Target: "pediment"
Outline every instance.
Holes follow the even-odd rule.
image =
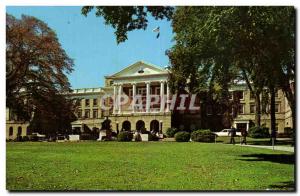
[[[122,70],[110,76],[113,77],[122,77],[139,76],[155,75],[160,74],[168,74],[168,72],[164,69],[154,65],[142,61],[138,61],[138,62],[128,66]]]

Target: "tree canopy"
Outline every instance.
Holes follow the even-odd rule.
[[[221,85],[223,90],[227,90],[227,85],[233,81],[240,78],[247,82],[248,87],[251,91],[256,93],[258,98],[263,88],[266,87],[273,91],[275,87],[283,90],[288,97],[291,108],[296,108],[293,104],[294,95],[289,96],[290,89],[290,81],[294,80],[295,67],[294,60],[294,44],[295,34],[294,29],[295,11],[293,7],[211,7],[181,7],[177,8],[173,18],[172,26],[175,33],[175,38],[176,43],[168,53],[171,63],[171,68],[174,74],[173,85],[176,89],[182,85],[190,88],[190,91],[197,90],[200,84],[192,85],[197,81],[201,81],[201,83],[209,89],[217,83]],[[260,109],[260,104],[257,104],[257,109]]]
[[[74,63],[61,46],[56,36],[55,32],[51,29],[43,22],[34,17],[23,15],[20,20],[8,14],[6,17],[6,33],[7,37],[6,42],[6,101],[7,107],[17,115],[18,119],[26,121],[46,119],[54,124],[61,121],[69,122],[71,118],[73,118],[70,105],[71,100],[66,99],[62,94],[70,91],[70,85],[66,75],[72,72]],[[63,110],[62,112],[59,108]]]
[[[104,17],[106,25],[110,25],[116,30],[115,33],[118,44],[127,40],[127,33],[131,31],[141,29],[145,30],[147,27],[149,14],[157,20],[165,19],[170,20],[174,11],[174,7],[168,6],[83,6],[82,9],[82,14],[86,16],[90,12],[95,8],[96,10],[95,15],[98,17]]]

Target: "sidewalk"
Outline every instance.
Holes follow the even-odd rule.
[[[277,150],[290,152],[294,152],[294,147],[290,146],[274,146],[274,150]],[[273,150],[273,146],[269,146],[257,145],[246,145],[236,144],[236,145],[244,147],[248,147],[263,148]]]

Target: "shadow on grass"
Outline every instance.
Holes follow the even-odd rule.
[[[248,141],[247,143],[251,145],[263,145],[270,146],[272,145],[271,141]],[[294,143],[291,141],[277,141],[276,140],[275,145],[291,145]]]
[[[279,184],[274,185],[270,185],[270,188],[273,189],[280,189],[284,190],[295,191],[295,185],[294,181],[285,181],[287,182],[282,182]]]
[[[249,154],[247,155],[241,155],[241,157],[246,158],[250,158],[248,159],[240,159],[238,160],[249,161],[267,161],[276,163],[287,164],[295,164],[295,155],[293,154]]]

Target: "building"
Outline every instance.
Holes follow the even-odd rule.
[[[112,75],[105,77],[105,85],[103,88],[89,89],[75,89],[71,95],[73,97],[80,99],[80,105],[77,114],[78,120],[72,123],[72,127],[81,129],[82,132],[86,126],[90,129],[96,128],[101,129],[101,123],[107,118],[111,119],[112,130],[141,130],[145,128],[147,130],[162,131],[171,126],[171,113],[168,107],[169,105],[161,99],[162,95],[169,96],[169,90],[167,82],[169,73],[165,69],[140,61],[139,61]],[[138,100],[136,103],[137,105],[132,105],[132,99],[139,95],[142,107],[138,107]],[[120,95],[125,95],[129,98],[126,104],[118,104],[122,101]],[[156,96],[158,97],[158,103],[156,104],[150,105],[151,98]],[[114,99],[116,100],[116,104],[112,104]]]
[[[73,92],[67,95],[68,97],[78,99],[80,104],[77,109],[76,114],[78,119],[72,123],[72,128],[81,132],[88,130],[101,129],[102,122],[106,119],[109,119],[113,130],[119,131],[124,130],[141,130],[145,129],[149,131],[165,132],[169,128],[175,125],[180,129],[192,130],[201,128],[205,122],[200,122],[211,118],[213,124],[215,118],[223,115],[215,111],[217,109],[208,104],[200,105],[199,110],[192,111],[191,113],[180,112],[181,116],[179,121],[174,123],[175,119],[171,112],[174,105],[171,100],[174,96],[170,94],[168,83],[169,72],[166,69],[141,61],[135,63],[112,75],[105,77],[105,86],[97,88],[74,89]],[[232,86],[230,90],[233,99],[234,94],[239,94],[239,104],[237,114],[233,120],[233,126],[248,130],[255,118],[255,101],[245,83],[240,83]],[[287,101],[282,91],[278,90],[276,94],[276,126],[279,133],[283,133],[285,127],[292,127],[292,121],[291,112]],[[12,120],[9,110],[7,110],[7,116],[6,138],[12,139],[20,135],[25,137],[29,132],[27,123]],[[261,118],[261,123],[270,128],[270,115],[264,113]],[[132,99],[135,97],[139,99]]]

